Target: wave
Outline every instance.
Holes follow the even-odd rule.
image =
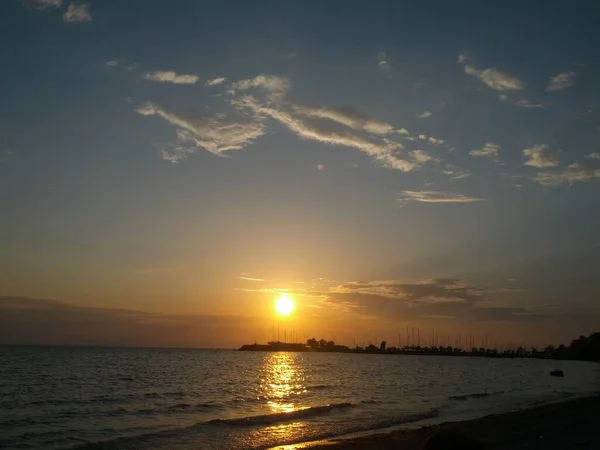
[[[232,419],[215,419],[208,422],[210,424],[223,424],[233,426],[267,425],[299,419],[312,417],[328,413],[335,409],[345,409],[352,408],[354,405],[350,403],[338,403],[340,404],[335,404],[320,406],[306,408],[291,412],[286,412]]]
[[[466,394],[450,396],[449,395],[448,399],[453,400],[462,400],[475,399],[504,394],[504,391],[499,391],[495,392],[488,392],[478,393]]]
[[[350,403],[334,404],[314,407],[289,413],[283,413],[235,419],[215,420],[200,423],[186,427],[182,427],[153,432],[139,434],[131,436],[123,436],[103,441],[83,443],[70,448],[73,450],[111,450],[123,448],[146,448],[165,439],[166,443],[175,442],[182,436],[187,433],[196,431],[204,427],[217,424],[238,425],[267,425],[288,420],[310,417],[315,415],[327,413],[335,409],[346,409],[355,406]],[[312,440],[320,440],[334,438],[358,432],[368,432],[438,417],[438,411],[434,409],[425,412],[401,416],[358,426],[341,429],[334,431],[317,433],[309,438]],[[284,439],[276,445],[299,443],[293,437],[289,440]],[[198,435],[198,442],[202,442],[202,436]]]

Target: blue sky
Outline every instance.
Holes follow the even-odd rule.
[[[492,8],[479,2],[405,4],[400,2],[236,2],[152,1],[71,3],[63,0],[10,1],[0,3],[0,57],[5,61],[0,92],[0,290],[7,308],[48,299],[73,308],[128,309],[172,319],[177,314],[204,318],[208,324],[227,316],[251,327],[232,338],[232,342],[266,335],[272,324],[270,303],[283,290],[298,301],[295,329],[348,336],[392,333],[402,323],[429,327],[432,321],[452,332],[465,326],[502,336],[510,331],[532,341],[553,338],[557,318],[570,318],[561,339],[590,330],[598,312],[599,214],[600,147],[599,6],[594,2],[505,2]],[[207,339],[183,327],[185,345],[204,345]]]

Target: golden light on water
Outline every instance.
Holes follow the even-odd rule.
[[[274,413],[291,412],[304,408],[299,397],[307,392],[305,376],[304,371],[300,369],[297,359],[297,354],[284,352],[280,353],[271,353],[266,356],[264,365],[262,371],[262,387],[263,395],[269,407]]]
[[[286,294],[282,294],[276,299],[275,304],[275,309],[278,314],[284,316],[290,315],[294,311],[295,307],[294,301],[291,297]]]

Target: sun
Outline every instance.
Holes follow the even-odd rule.
[[[293,299],[286,294],[282,294],[276,299],[274,307],[276,311],[279,315],[286,316],[290,314],[294,311],[295,307]]]

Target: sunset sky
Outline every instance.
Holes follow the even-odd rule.
[[[600,315],[600,2],[447,2],[237,1],[147,0],[127,1],[5,0],[0,3],[0,243],[0,343],[37,343],[227,347],[271,339],[273,327],[343,342],[394,341],[409,326],[453,336],[473,334],[506,343],[559,343],[598,330]],[[295,311],[285,318],[277,315],[272,303],[284,291],[295,301]]]

